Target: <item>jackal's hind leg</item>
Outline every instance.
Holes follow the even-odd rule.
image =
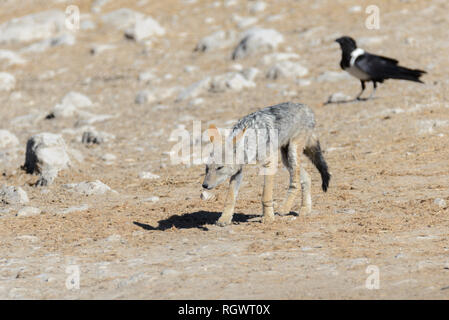
[[[266,174],[268,175],[264,175],[264,185],[262,197],[263,215],[262,222],[265,223],[273,222],[274,220],[273,194],[273,187],[274,175],[272,174]]]
[[[283,151],[282,155],[283,163],[286,165],[290,175],[289,187],[286,198],[283,203],[280,210],[279,214],[284,215],[289,214],[294,204],[295,199],[299,192],[300,182],[299,159],[297,152],[298,148],[296,144],[290,143],[285,153]]]
[[[238,192],[242,179],[243,175],[241,170],[237,173],[231,177],[228,191],[223,212],[221,216],[217,222],[217,225],[222,226],[228,225],[232,222],[232,218],[234,213],[236,199],[238,194]]]
[[[310,213],[312,209],[311,188],[311,180],[310,176],[305,169],[301,165],[300,172],[301,196],[302,200],[301,202],[300,215],[306,215]]]

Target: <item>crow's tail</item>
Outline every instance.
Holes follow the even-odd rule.
[[[397,79],[407,80],[416,82],[423,83],[420,79],[421,76],[427,72],[422,70],[416,69],[410,69],[400,66],[396,65],[389,68],[388,69],[388,78]]]

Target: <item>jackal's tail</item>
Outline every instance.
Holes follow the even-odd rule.
[[[309,140],[303,152],[311,161],[315,166],[321,175],[322,181],[322,188],[325,193],[328,188],[330,179],[330,175],[329,173],[327,164],[323,156],[319,141],[316,137],[312,136]]]

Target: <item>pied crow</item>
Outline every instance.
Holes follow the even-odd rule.
[[[357,47],[355,40],[348,36],[344,36],[334,40],[340,44],[342,52],[342,58],[340,64],[341,68],[360,80],[362,89],[356,98],[358,100],[362,100],[361,96],[365,89],[365,82],[373,81],[373,91],[368,99],[371,99],[374,95],[378,82],[382,83],[385,79],[399,79],[413,81],[423,83],[419,78],[426,72],[421,70],[416,69],[412,70],[398,65],[398,60],[393,59],[368,53],[362,49]]]

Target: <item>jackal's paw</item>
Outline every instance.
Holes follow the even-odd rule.
[[[311,207],[307,207],[307,206],[305,207],[301,207],[299,213],[300,216],[307,215],[309,215],[310,214],[312,210]]]
[[[219,225],[217,226],[223,227],[231,224],[232,219],[225,218],[225,219],[220,218],[216,223],[216,225]]]
[[[261,222],[265,224],[274,222],[275,218],[274,215],[264,215],[262,218]]]

